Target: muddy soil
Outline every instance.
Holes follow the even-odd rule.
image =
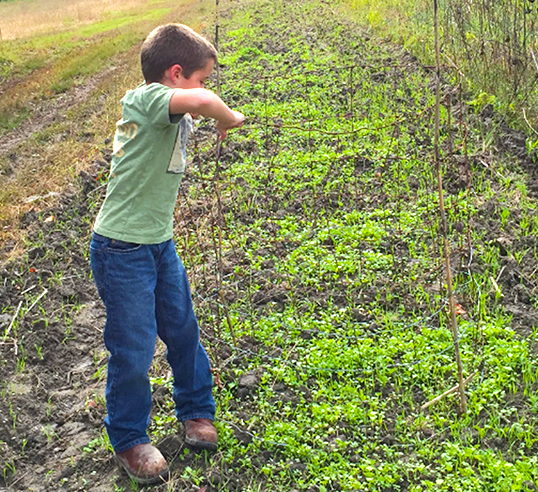
[[[129,481],[118,469],[110,452],[103,447],[104,383],[107,355],[101,342],[105,313],[90,276],[88,249],[92,222],[104,191],[104,182],[110,159],[110,145],[98,141],[102,156],[77,177],[71,190],[63,194],[53,208],[29,211],[20,216],[20,224],[27,236],[29,246],[24,257],[8,262],[0,271],[0,332],[9,331],[9,336],[0,341],[0,461],[4,463],[4,474],[0,478],[0,491],[78,491],[107,492],[122,487],[129,491]],[[538,238],[513,239],[509,229],[494,219],[495,203],[485,203],[474,217],[472,227],[485,229],[485,240],[498,246],[503,258],[502,270],[496,280],[505,294],[500,302],[505,310],[513,315],[512,326],[525,338],[538,323],[538,312],[534,307],[538,287],[535,278],[538,265],[533,254],[527,254],[517,263],[512,256],[515,251],[536,251]],[[225,468],[207,468],[205,457],[184,447],[180,428],[158,444],[170,463],[177,478],[188,465],[207,469],[204,483],[215,489],[239,490],[249,483],[249,477],[227,476]],[[526,154],[524,135],[504,126],[497,136],[499,152],[510,151],[527,171],[530,192],[538,199],[535,160]],[[271,259],[262,269],[260,288],[251,300],[255,310],[263,311],[269,302],[278,305],[286,302],[286,288],[282,283],[276,288]],[[297,295],[313,299],[322,307],[328,300],[346,303],[345,295],[338,297],[337,286],[331,284],[323,291],[296,285]],[[250,413],[248,396],[258,385],[260,374],[246,374],[238,382],[238,412]],[[452,173],[447,176],[446,190],[456,192],[467,185],[467,163],[454,156]],[[191,203],[178,219],[182,227],[197,229],[201,215],[213,205],[201,201]],[[387,68],[406,66],[408,73],[428,72],[412,57],[396,48],[385,61]],[[68,105],[85,94],[74,92],[63,97],[54,109],[40,108],[42,125],[51,124]],[[24,127],[0,139],[0,151],[12,152],[31,130]],[[222,361],[232,356],[231,348],[216,339],[210,329],[204,327],[204,338]],[[248,354],[256,351],[256,340],[246,337],[238,341],[240,350],[229,364],[240,367]],[[207,284],[200,269],[192,269],[192,282],[201,297],[212,292],[216,286]],[[240,250],[226,257],[227,264],[249,266],[249,261]],[[277,258],[286,254],[298,245],[281,243],[272,245],[271,254]],[[468,251],[463,250],[454,256],[455,268],[463,269],[469,262]],[[158,408],[169,395],[166,388],[155,386],[154,403]],[[287,213],[294,209],[299,222],[302,218],[304,197],[297,196],[295,205],[288,205]],[[240,442],[248,443],[254,437],[247,431],[238,428],[233,431]],[[339,194],[338,203],[353,206],[357,197],[348,189],[349,196]],[[267,450],[250,458],[261,466],[272,457]],[[183,490],[199,490],[191,481],[178,478],[176,483]],[[276,205],[269,199],[260,198],[259,209],[268,211]],[[318,202],[319,208],[335,206],[330,194]],[[284,402],[296,397],[283,386],[279,394]],[[381,279],[370,294],[392,288]],[[470,268],[478,272],[489,267],[476,259]],[[224,149],[222,161],[234,158],[234,147]],[[397,252],[401,245],[396,240],[386,248]],[[276,42],[264,48],[278,52],[282,47]],[[247,223],[252,219],[247,212],[236,219]],[[197,156],[201,161],[214,159],[214,154]],[[187,178],[182,187],[200,186]],[[372,163],[364,161],[357,166],[371,167]],[[309,399],[309,389],[305,387],[302,395]],[[301,337],[317,336],[306,330]],[[388,428],[386,439],[390,443],[393,438]],[[387,196],[380,194],[376,197],[381,203]],[[363,321],[362,314],[357,311],[357,321]],[[267,251],[259,250],[258,256],[267,255]],[[279,357],[277,348],[270,356]],[[407,490],[403,481],[399,490]],[[483,122],[490,115],[479,116]],[[161,346],[157,355],[163,357]]]

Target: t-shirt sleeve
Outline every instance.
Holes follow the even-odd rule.
[[[150,123],[151,124],[158,127],[166,127],[172,124],[177,124],[181,119],[183,115],[170,115],[169,109],[170,101],[174,90],[164,85],[154,83],[147,86],[142,95],[142,104],[146,111],[147,118]]]

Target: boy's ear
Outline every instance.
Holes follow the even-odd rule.
[[[166,69],[164,73],[162,82],[165,83],[168,81],[174,83],[177,79],[182,73],[182,68],[179,64],[175,64],[170,67],[171,68]]]
[[[177,64],[176,64],[169,68],[170,72],[170,78],[173,80],[180,76],[182,73],[182,69],[181,65]]]

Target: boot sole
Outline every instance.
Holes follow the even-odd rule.
[[[185,436],[185,443],[189,446],[190,446],[194,448],[210,450],[215,451],[217,448],[217,443],[207,442],[209,441],[204,441],[192,438]]]
[[[168,468],[162,472],[155,476],[151,477],[140,477],[133,473],[126,467],[123,464],[116,456],[116,460],[120,468],[125,471],[129,478],[138,483],[142,485],[154,485],[158,484],[165,483],[169,480],[170,476],[169,470]]]

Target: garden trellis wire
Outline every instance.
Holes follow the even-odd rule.
[[[355,162],[355,174],[350,174],[347,186],[356,190],[351,200],[360,206],[382,198],[382,186],[391,180],[390,169],[399,177],[409,172],[409,162],[426,156],[436,106],[431,97],[431,88],[425,87],[424,102],[417,101],[417,111],[413,112],[406,105],[410,93],[406,79],[397,75],[411,68],[426,77],[432,76],[432,70],[405,59],[401,66],[394,62],[389,68],[364,63],[318,68],[297,74],[285,72],[258,74],[241,78],[242,93],[252,94],[260,100],[258,113],[249,115],[245,127],[235,131],[244,136],[255,135],[260,143],[257,159],[262,185],[240,204],[228,187],[228,166],[235,150],[234,145],[224,146],[217,142],[214,152],[214,169],[209,164],[206,156],[204,168],[194,169],[190,179],[208,201],[201,209],[186,197],[182,197],[187,218],[177,218],[191,225],[194,243],[185,237],[184,249],[195,255],[201,254],[206,260],[195,283],[194,290],[203,312],[208,314],[203,323],[213,328],[211,333],[204,328],[203,334],[216,345],[227,345],[232,352],[246,357],[277,361],[301,370],[360,375],[375,375],[376,368],[335,368],[296,363],[292,360],[242,348],[233,330],[229,336],[220,329],[221,324],[231,329],[238,319],[250,319],[251,326],[256,326],[257,307],[252,286],[263,276],[259,270],[231,264],[233,259],[241,257],[244,247],[237,238],[232,237],[227,219],[242,206],[255,218],[267,220],[268,227],[273,223],[275,215],[259,207],[261,195],[270,196],[273,190],[272,179],[276,173],[287,172],[279,154],[296,142],[300,142],[311,156],[309,162],[312,169],[324,166],[324,178],[315,182],[305,182],[301,196],[305,219],[311,221],[312,232],[330,226],[317,203],[328,199],[323,187],[342,172],[339,164],[349,161]],[[369,107],[356,99],[356,88],[366,79],[395,87],[404,100],[399,101],[392,98],[393,91],[387,91],[385,123],[381,125],[370,124]],[[392,370],[422,364],[434,364],[436,359],[447,354],[455,345],[470,334],[470,325],[439,350],[404,362],[384,361],[385,366]],[[405,243],[407,232],[403,230],[401,218],[405,213],[406,191],[397,179],[393,186],[400,188],[398,205],[380,222],[397,238]],[[462,108],[465,102],[452,102],[461,89],[444,84],[441,104],[459,110],[460,150],[465,147],[468,131]],[[416,240],[429,240],[432,253],[438,244],[439,224],[435,205],[432,201],[426,222],[431,230],[414,231]],[[229,82],[227,68],[217,70],[217,90],[224,99],[240,105],[244,96]],[[451,238],[453,254],[460,256],[466,268],[451,268],[456,276],[472,276],[470,269],[472,246],[467,238],[464,249]],[[432,308],[419,325],[424,327],[429,319],[439,320],[439,325],[429,329],[443,329],[447,304],[445,300]],[[364,139],[375,139],[380,132],[387,132],[389,145],[376,155],[364,148]],[[297,112],[290,114],[273,113],[270,107],[273,102],[285,103],[291,92],[299,102]],[[357,341],[376,338],[372,336],[353,337],[340,334],[337,325],[333,332],[319,332],[321,336]],[[245,295],[244,308],[229,307],[227,297],[234,290]],[[376,179],[366,185],[358,182],[357,173],[377,168]],[[315,150],[322,145],[338,150],[338,159],[317,154]],[[333,93],[320,94],[319,78],[329,80]],[[217,369],[224,369],[218,351],[210,349]],[[401,332],[417,330],[417,323],[401,323]],[[374,336],[384,336],[394,331],[393,325],[378,331]],[[423,272],[424,279],[429,275],[439,280],[439,271]],[[215,38],[218,43],[219,29],[217,7]],[[293,331],[294,327],[281,322],[283,330]],[[274,230],[269,227],[266,234],[276,240]],[[280,271],[280,281],[293,281]],[[398,137],[402,134],[408,137],[403,145]],[[457,202],[451,201],[447,208],[458,207]],[[453,292],[462,293],[461,283]],[[445,162],[444,169],[450,171],[450,164]],[[225,198],[221,193],[221,186],[225,187]],[[226,364],[233,362],[233,358],[226,358]],[[394,261],[400,261],[398,255],[394,253]],[[421,145],[408,145],[421,140]],[[293,286],[288,293],[294,297]],[[431,189],[435,185],[432,174]],[[223,312],[226,319],[219,320]]]

